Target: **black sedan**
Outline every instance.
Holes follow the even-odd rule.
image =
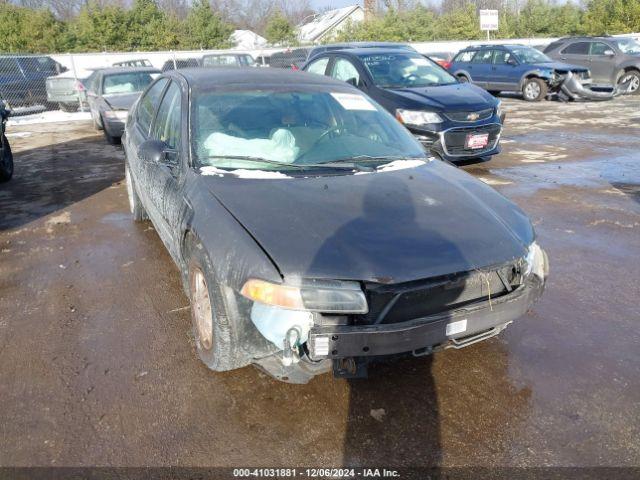
[[[333,367],[338,376],[361,375],[370,357],[405,353],[426,354],[438,348],[459,348],[495,335],[527,310],[543,291],[547,270],[546,256],[536,242],[532,224],[522,211],[491,188],[447,163],[426,157],[421,145],[388,113],[353,86],[324,77],[273,69],[187,69],[164,74],[150,86],[133,108],[125,131],[126,179],[132,213],[136,220],[150,219],[183,275],[183,285],[189,297],[198,356],[213,370],[230,370],[254,363],[281,380],[300,384]]]
[[[499,141],[502,129],[502,115],[500,109],[500,101],[483,89],[473,85],[461,83],[437,63],[417,53],[395,49],[351,49],[326,52],[316,56],[303,67],[303,71],[325,75],[350,83],[362,90],[391,113],[413,133],[428,151],[448,161],[457,161],[489,157],[500,153]]]
[[[150,67],[115,67],[99,70],[90,84],[86,85],[87,91],[87,99],[95,128],[104,130],[104,135],[107,141],[112,144],[119,143],[130,108],[149,84],[162,72]]]

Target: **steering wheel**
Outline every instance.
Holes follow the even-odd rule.
[[[296,160],[297,162],[307,156],[310,152],[327,137],[332,134],[340,134],[346,130],[340,126],[335,125],[324,132],[317,138],[307,150],[307,151],[298,157]]]
[[[342,134],[341,132],[344,132],[344,128],[341,127],[337,125],[336,125],[323,132],[313,144],[312,146],[314,147],[330,135],[335,134],[339,134],[335,136],[338,136]]]

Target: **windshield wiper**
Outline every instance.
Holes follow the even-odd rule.
[[[224,155],[213,155],[205,157],[207,159],[221,159],[238,160],[265,164],[283,167],[291,167],[296,168],[299,170],[303,170],[311,168],[329,168],[352,169],[358,167],[351,167],[343,164],[335,165],[331,162],[315,164],[299,164],[283,162],[267,159],[262,157],[246,156]],[[232,168],[230,167],[221,167],[224,168]]]
[[[420,157],[404,156],[400,155],[382,156],[360,155],[359,155],[337,159],[326,163],[332,163],[363,162],[389,162],[399,160],[426,160],[426,158]]]

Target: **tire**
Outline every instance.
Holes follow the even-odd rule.
[[[548,87],[546,83],[541,78],[527,78],[524,83],[522,88],[522,92],[524,100],[531,102],[537,102],[543,100],[546,96],[548,92]]]
[[[457,77],[461,84],[462,83],[466,83],[470,82],[469,78],[467,76],[463,75],[458,75]]]
[[[103,125],[101,117],[97,117],[101,120],[98,121],[92,114],[92,119],[94,128],[99,131],[102,130],[103,130]]]
[[[622,73],[618,81],[619,85],[626,81],[630,81],[630,88],[627,94],[636,95],[640,95],[640,71],[634,70],[630,70]]]
[[[104,136],[106,141],[111,145],[119,145],[121,142],[121,137],[116,137],[111,135],[108,129],[105,125],[104,119],[102,119],[103,131]]]
[[[148,216],[146,211],[134,187],[132,178],[130,172],[128,165],[125,168],[125,178],[131,214],[135,222],[141,222],[147,220]]]
[[[59,103],[58,106],[61,111],[65,112],[70,113],[78,111],[78,106],[77,104]]]
[[[239,361],[238,348],[238,343],[233,321],[228,315],[230,298],[232,294],[219,284],[215,278],[212,266],[203,248],[198,243],[192,242],[187,254],[187,260],[189,295],[191,310],[192,326],[198,357],[210,369],[216,371],[228,371],[245,365]]]
[[[9,181],[12,177],[14,168],[13,157],[11,149],[9,144],[5,136],[3,134],[3,142],[4,148],[3,152],[2,159],[0,159],[0,182],[5,182]]]

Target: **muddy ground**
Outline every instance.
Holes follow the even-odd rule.
[[[368,380],[339,381],[325,374],[304,387],[279,383],[251,368],[222,374],[210,372],[197,360],[190,334],[189,304],[181,289],[179,274],[152,227],[131,222],[123,179],[123,155],[121,149],[107,145],[88,123],[25,125],[9,129],[16,160],[14,180],[0,187],[0,465],[187,465],[192,466],[489,465],[640,465],[640,97],[599,104],[526,103],[517,99],[504,99],[508,114],[501,155],[488,162],[462,167],[510,197],[533,218],[541,243],[549,253],[552,271],[545,295],[533,310],[495,339],[462,350],[374,367]]]

